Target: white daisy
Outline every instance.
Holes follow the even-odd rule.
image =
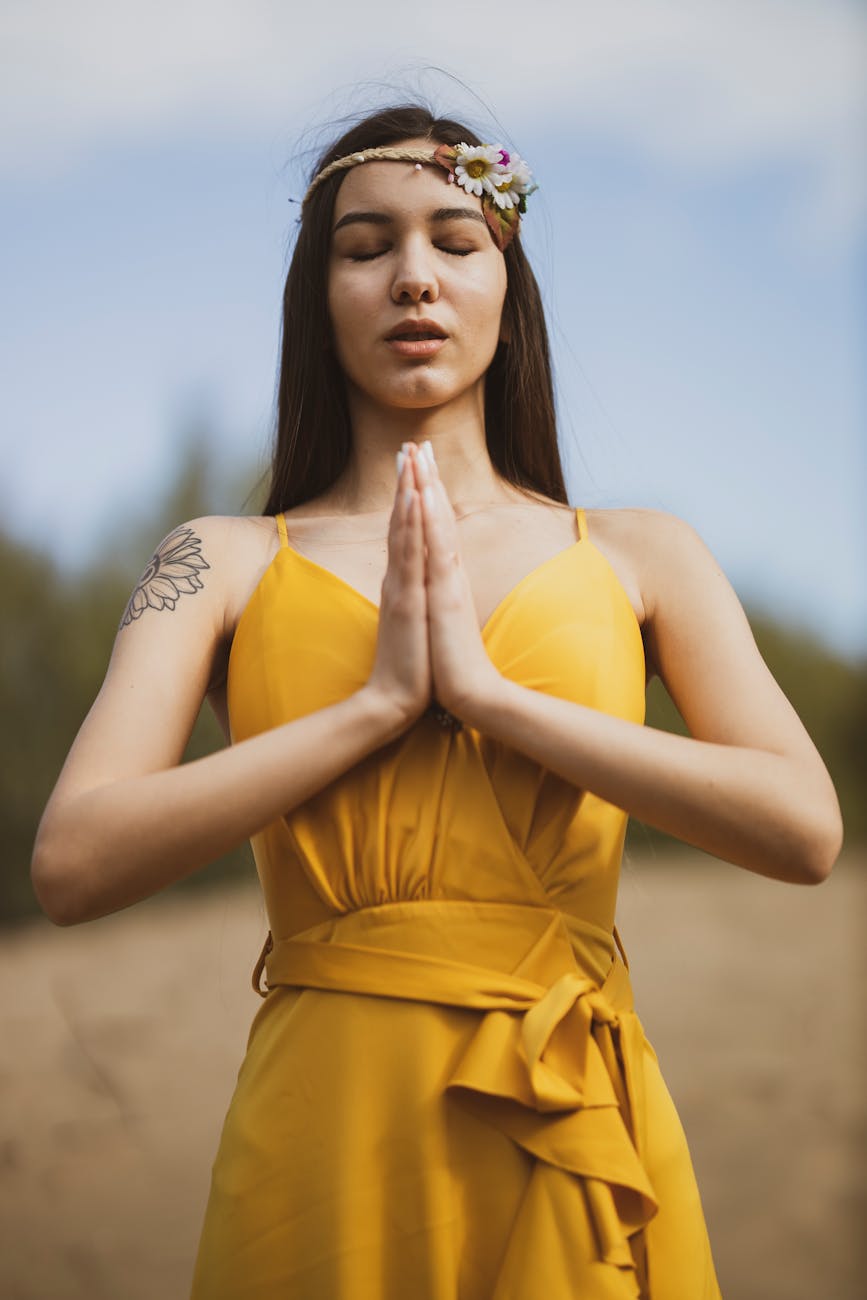
[[[511,208],[518,205],[519,197],[513,190],[510,185],[510,177],[501,178],[499,183],[495,183],[489,190],[490,195],[496,205],[501,208]]]
[[[512,175],[511,188],[519,194],[528,194],[535,188],[532,178],[531,170],[525,161],[516,153],[512,153],[510,157],[509,170]]]
[[[494,195],[496,186],[506,182],[511,183],[511,173],[503,165],[500,160],[502,149],[496,145],[486,145],[471,147],[461,143],[457,147],[457,160],[455,166],[456,181],[468,192],[481,197],[485,192]]]

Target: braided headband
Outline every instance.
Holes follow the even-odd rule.
[[[405,147],[375,147],[352,153],[331,162],[314,177],[302,201],[302,214],[311,195],[321,183],[335,173],[368,161],[412,161],[419,171],[423,164],[438,165],[448,171],[448,183],[456,183],[481,198],[484,216],[499,249],[503,251],[520,228],[520,216],[526,211],[526,198],[539,187],[532,182],[529,166],[515,153],[510,153],[499,145],[484,144],[476,147],[461,143],[454,146],[442,145],[433,150]]]

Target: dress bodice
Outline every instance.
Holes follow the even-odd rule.
[[[590,793],[582,791],[513,748],[494,741],[469,726],[449,731],[425,714],[395,740],[382,746],[253,838],[253,849],[274,939],[288,937],[340,914],[385,903],[431,899],[471,900],[551,906],[611,933],[627,814]],[[228,703],[232,740],[242,740],[340,701],[365,685],[373,666],[378,625],[378,607],[348,583],[290,546],[282,514],[277,518],[282,543],[242,613],[233,642],[228,671]],[[482,629],[483,644],[499,672],[520,685],[640,723],[644,720],[645,661],[640,629],[630,601],[610,564],[589,538],[584,510],[576,510],[579,539],[532,569],[504,597]]]

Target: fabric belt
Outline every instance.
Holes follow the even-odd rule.
[[[632,1270],[641,1295],[646,1295],[643,1228],[659,1209],[642,1157],[645,1147],[644,1031],[635,1013],[627,960],[618,936],[551,907],[456,900],[387,903],[346,913],[291,937],[274,940],[270,931],[253,974],[253,987],[264,997],[282,985],[413,1000],[475,1009],[483,1014],[447,1086],[465,1104],[540,1161],[576,1176],[593,1226],[600,1259],[620,1270]],[[264,969],[268,991],[259,987]]]

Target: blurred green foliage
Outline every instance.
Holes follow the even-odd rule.
[[[825,762],[835,786],[842,809],[846,846],[863,843],[867,829],[867,804],[863,795],[867,786],[867,745],[863,742],[867,725],[867,661],[853,662],[840,658],[805,631],[786,627],[749,608],[747,614],[759,651],[785,695],[793,706]],[[648,688],[646,725],[688,735],[685,724],[660,680],[655,677]],[[632,819],[628,830],[626,851],[667,851],[688,847],[679,841]]]
[[[102,683],[119,621],[132,586],[159,540],[179,522],[202,515],[261,510],[262,482],[251,488],[252,474],[216,481],[206,437],[187,439],[179,475],[168,496],[138,522],[125,515],[123,527],[110,527],[97,557],[75,576],[62,575],[53,559],[0,534],[0,588],[4,596],[4,617],[0,626],[0,705],[4,722],[0,738],[0,815],[5,853],[0,883],[0,923],[14,923],[40,911],[30,884],[29,861],[39,818],[76,734]],[[761,652],[825,759],[840,795],[849,845],[864,838],[867,816],[862,795],[867,783],[867,747],[863,742],[867,721],[867,664],[844,662],[804,633],[792,632],[752,612],[750,619]],[[255,874],[250,851],[245,846],[171,887],[186,890]],[[655,679],[648,693],[648,724],[684,733],[685,727],[661,684]],[[208,707],[203,708],[184,757],[187,761],[222,747],[224,740]],[[679,844],[651,828],[632,822],[626,847],[634,853]]]
[[[4,846],[3,870],[0,874],[0,924],[18,922],[40,911],[30,880],[30,857],[39,819],[78,730],[101,686],[121,617],[134,584],[160,540],[181,521],[211,514],[261,509],[262,483],[251,486],[252,474],[217,473],[205,430],[189,432],[182,445],[179,472],[167,495],[136,520],[125,510],[121,522],[107,526],[95,558],[74,576],[63,575],[53,559],[0,533],[0,589],[3,593],[4,616],[0,625],[0,707],[4,724],[0,736],[0,821]],[[256,876],[250,848],[246,845],[163,891],[200,888],[218,882]],[[225,745],[225,739],[208,705],[201,710],[183,760],[191,761]]]

